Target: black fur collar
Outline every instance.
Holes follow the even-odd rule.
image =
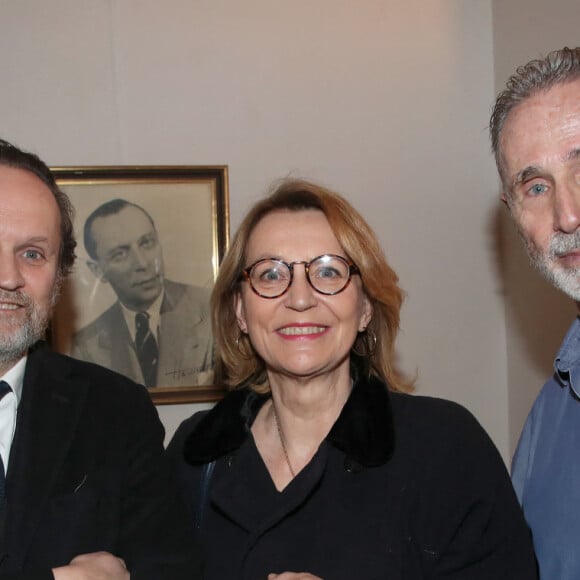
[[[375,378],[366,380],[362,379],[357,381],[346,404],[325,440],[342,451],[351,459],[365,467],[377,466],[386,463],[393,453],[395,436],[392,413],[389,395],[384,384]],[[260,408],[270,395],[259,395],[248,389],[239,389],[229,394],[204,416],[185,441],[184,454],[186,460],[193,464],[207,463],[239,448],[247,436],[252,423]]]

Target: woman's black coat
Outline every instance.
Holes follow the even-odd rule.
[[[266,580],[267,573],[288,571],[309,572],[326,580],[525,580],[538,578],[530,536],[502,461],[492,442],[471,414],[457,404],[441,400],[387,392],[385,385],[373,379],[358,380],[341,414],[313,459],[281,493],[277,491],[255,446],[250,427],[265,398],[245,389],[231,393],[210,412],[198,413],[181,425],[168,450],[177,463],[185,495],[195,520],[199,496],[200,471],[205,463],[216,460],[200,536],[206,552],[206,580]]]

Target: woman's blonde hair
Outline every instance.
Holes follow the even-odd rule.
[[[318,185],[303,180],[289,179],[277,184],[270,195],[256,203],[250,210],[242,222],[221,265],[211,298],[212,321],[217,355],[217,377],[232,389],[249,383],[258,392],[269,392],[265,363],[253,348],[248,337],[238,329],[235,307],[235,297],[240,291],[242,271],[246,266],[245,253],[249,238],[255,227],[267,214],[283,210],[290,211],[317,210],[323,212],[335,236],[349,258],[359,269],[363,290],[372,304],[373,314],[366,331],[359,333],[351,351],[351,359],[359,371],[377,376],[393,390],[410,391],[413,384],[396,369],[395,341],[399,327],[399,316],[404,295],[398,285],[398,277],[388,264],[374,232],[358,212],[341,196]]]

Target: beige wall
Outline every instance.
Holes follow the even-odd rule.
[[[567,329],[576,313],[575,305],[563,294],[555,290],[530,266],[506,209],[500,209],[497,220],[502,239],[501,249],[505,295],[508,365],[509,434],[510,448],[513,452],[527,414],[542,385],[553,370],[553,359]],[[573,47],[579,45],[578,24],[580,20],[580,4],[576,0],[493,0],[493,22],[495,61],[495,80],[497,89],[501,90],[507,78],[519,65],[566,45]]]
[[[232,228],[273,179],[290,174],[318,180],[344,193],[360,209],[378,233],[408,295],[402,316],[401,363],[409,371],[419,370],[418,393],[452,398],[468,407],[487,428],[506,460],[510,455],[508,391],[503,289],[497,266],[497,185],[486,132],[488,112],[494,93],[492,0],[365,0],[280,0],[165,0],[22,0],[0,3],[1,136],[35,150],[51,164],[229,164]],[[173,406],[159,409],[170,433],[193,406]]]

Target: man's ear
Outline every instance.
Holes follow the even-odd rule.
[[[234,295],[234,306],[236,314],[237,323],[242,333],[248,333],[245,314],[242,298],[239,292]]]
[[[109,283],[97,262],[91,260],[87,260],[86,264],[95,277],[96,277],[101,281],[105,283]]]

